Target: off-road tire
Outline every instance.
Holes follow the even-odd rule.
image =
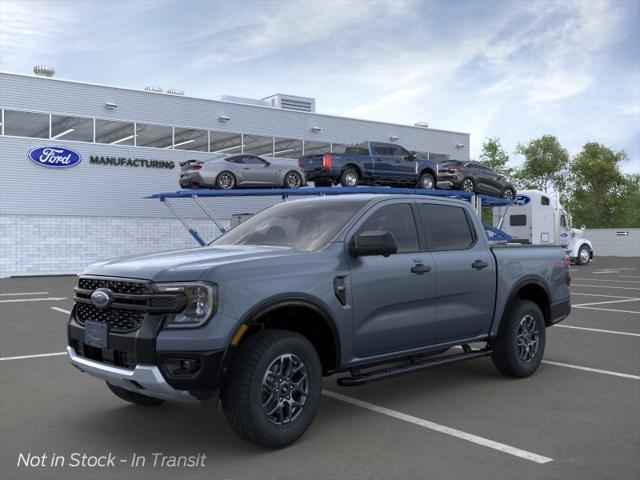
[[[164,400],[148,396],[135,392],[124,389],[106,382],[108,387],[116,396],[125,401],[139,405],[144,406],[157,406],[165,402]]]
[[[492,354],[491,358],[496,368],[502,373],[508,376],[520,378],[528,377],[536,371],[539,366],[544,354],[546,339],[546,331],[544,317],[539,307],[532,301],[516,299],[510,304],[501,324],[499,336],[491,342]],[[528,361],[523,361],[519,353],[518,344],[518,332],[520,324],[528,315],[534,318],[538,333],[538,343],[535,355]]]
[[[281,448],[292,444],[305,432],[312,422],[317,410],[320,398],[322,373],[320,361],[314,347],[303,335],[287,330],[265,329],[252,334],[241,343],[234,355],[222,389],[222,406],[229,424],[236,434],[245,440],[269,448]],[[308,376],[308,394],[300,414],[288,423],[278,424],[273,422],[263,406],[263,383],[267,370],[278,357],[287,354],[292,354],[303,360]]]
[[[357,186],[360,180],[360,177],[358,173],[354,168],[349,167],[344,169],[341,175],[340,180],[340,184],[344,187],[353,187]],[[355,175],[355,183],[350,182],[349,179],[351,175]]]

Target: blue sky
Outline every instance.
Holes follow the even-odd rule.
[[[499,136],[516,164],[522,160],[512,154],[516,144],[549,132],[575,155],[586,141],[597,141],[628,152],[630,159],[623,167],[625,171],[640,171],[640,0],[523,1],[337,1],[167,1],[163,0],[23,1],[0,0],[0,70],[28,74],[35,64],[54,64],[59,78],[136,88],[152,84],[183,89],[188,95],[210,98],[223,94],[260,98],[278,92],[315,97],[318,112],[406,124],[424,121],[434,128],[471,132],[471,156],[478,156],[484,137]]]

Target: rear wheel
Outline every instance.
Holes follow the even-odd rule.
[[[302,177],[297,171],[290,171],[285,175],[285,179],[284,184],[286,188],[296,189],[301,187],[303,182]]]
[[[231,172],[227,171],[223,171],[217,176],[216,181],[216,187],[223,189],[233,189],[236,184],[236,178]]]
[[[136,392],[130,391],[106,382],[109,389],[119,398],[128,402],[143,406],[157,406],[165,402],[164,400],[152,397],[147,396]]]
[[[520,378],[529,376],[535,372],[540,364],[544,353],[546,337],[544,317],[539,307],[533,302],[526,300],[515,300],[509,308],[503,320],[498,338],[491,342],[492,354],[492,359],[495,366],[499,371],[506,375]]]
[[[429,173],[425,173],[421,175],[418,185],[419,188],[424,189],[434,189],[435,187],[435,181],[433,175]]]
[[[240,344],[230,367],[222,393],[222,403],[225,414],[233,430],[244,440],[269,448],[280,448],[289,445],[299,438],[309,427],[317,411],[321,388],[321,365],[315,348],[305,337],[297,333],[285,330],[266,329],[256,332]]]
[[[474,192],[475,190],[475,185],[474,181],[470,178],[465,178],[462,183],[460,188],[464,191],[469,192]]]
[[[340,182],[343,187],[353,187],[357,186],[359,181],[359,177],[358,173],[355,169],[351,168],[346,168],[342,173],[340,180]]]
[[[587,245],[583,245],[578,249],[578,254],[576,258],[576,263],[579,265],[586,265],[590,260],[590,250],[588,246]]]

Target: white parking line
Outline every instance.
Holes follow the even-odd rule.
[[[619,273],[619,271],[617,270],[608,270],[606,271],[594,271],[593,274],[606,274]]]
[[[640,376],[611,371],[598,369],[570,364],[544,360],[542,360],[542,363],[557,366],[569,368],[591,372],[626,378],[636,380],[640,380]]]
[[[57,307],[49,307],[53,310],[67,315],[71,313],[69,310],[67,310]]]
[[[574,307],[579,307],[597,305],[616,303],[631,302],[636,301],[640,301],[640,298],[637,298],[632,297],[625,299],[621,299],[608,301],[604,301],[588,303],[572,305]]]
[[[640,276],[632,275],[620,275],[619,278],[640,278]]]
[[[68,298],[66,297],[47,297],[45,298],[40,298],[18,299],[14,299],[0,300],[0,303],[13,303],[24,302],[45,301],[58,301],[65,300]]]
[[[50,293],[48,292],[22,292],[18,293],[0,293],[0,296],[15,296],[34,295],[47,295]]]
[[[631,287],[611,286],[595,285],[575,284],[570,285],[573,287],[587,287],[604,288],[615,289],[636,290],[640,290],[640,288],[638,287]]]
[[[560,325],[556,324],[554,327],[574,329],[593,332],[604,333],[615,334],[620,335],[640,337],[640,333],[635,333],[616,331],[607,330],[591,328],[583,327],[568,325]]]
[[[636,297],[620,296],[613,295],[599,294],[587,293],[575,292],[571,292],[571,296],[576,295],[588,296],[599,297],[616,298],[627,299],[634,298]]]
[[[35,358],[48,357],[65,355],[68,353],[66,352],[58,352],[54,353],[39,354],[31,355],[18,356],[10,357],[0,357],[0,361],[16,360],[27,359]]]
[[[598,278],[596,279],[590,278],[586,278],[572,277],[572,280],[596,281],[600,281],[617,283],[631,283],[635,284],[640,283],[640,281],[630,280],[620,280],[602,279]]]
[[[442,433],[487,447],[537,463],[542,464],[553,461],[553,459],[523,450],[501,443],[442,425],[380,406],[337,393],[329,390],[323,389],[322,394],[328,397],[368,410],[385,415],[435,431]]]
[[[636,314],[640,314],[640,312],[638,311],[623,310],[613,309],[609,309],[596,307],[584,306],[574,306],[571,308],[586,309],[593,310],[610,312],[619,313]]]

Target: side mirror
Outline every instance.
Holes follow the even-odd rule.
[[[352,241],[349,248],[350,254],[355,257],[362,256],[368,256],[381,255],[386,257],[397,252],[397,244],[395,238],[392,233],[385,231],[366,231],[361,233],[356,237]]]
[[[267,167],[271,165],[271,163],[265,160],[265,165],[263,166]]]
[[[586,230],[586,225],[583,224],[581,227],[581,230],[584,230],[582,231]]]
[[[416,152],[411,150],[405,158],[410,161],[414,161],[416,158]]]

